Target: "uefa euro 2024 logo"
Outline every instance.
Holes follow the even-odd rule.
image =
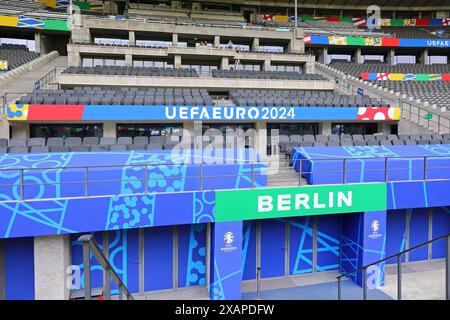
[[[230,244],[232,244],[234,240],[234,234],[231,232],[227,232],[225,233],[224,234],[224,242],[229,245]]]
[[[378,220],[373,220],[371,223],[371,228],[374,233],[377,233],[378,232],[380,228],[380,224]]]

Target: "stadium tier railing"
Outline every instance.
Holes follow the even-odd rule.
[[[337,294],[338,300],[342,300],[342,279],[353,275],[360,272],[362,273],[363,300],[368,300],[368,287],[367,272],[370,267],[375,267],[388,261],[394,259],[396,260],[397,278],[397,284],[396,288],[397,294],[397,300],[402,300],[403,296],[402,285],[403,264],[402,259],[403,256],[411,252],[437,242],[440,241],[445,241],[445,270],[444,274],[445,292],[444,300],[450,300],[450,233],[435,238],[413,247],[402,251],[398,253],[359,268],[347,273],[339,275],[337,278],[338,284],[337,286],[338,290]]]
[[[54,195],[36,198],[27,194],[35,194],[34,188],[42,189],[48,186],[67,187],[66,191],[71,190],[71,196],[63,196],[59,198],[80,198],[131,195],[125,194],[91,192],[93,185],[109,185],[113,183],[134,183],[142,184],[142,192],[131,194],[135,196],[144,195],[160,192],[152,189],[149,185],[157,186],[159,181],[184,179],[185,183],[192,183],[190,187],[183,191],[213,191],[205,186],[215,180],[230,178],[245,178],[250,183],[248,188],[255,189],[268,186],[264,183],[260,186],[261,179],[267,179],[269,188],[272,182],[276,183],[278,187],[282,186],[291,187],[308,185],[310,177],[320,175],[332,178],[326,183],[337,185],[359,183],[375,183],[448,180],[450,171],[450,155],[437,156],[393,156],[368,158],[360,157],[313,158],[309,159],[299,158],[292,160],[292,167],[281,167],[279,160],[259,161],[255,160],[228,162],[224,159],[211,163],[148,163],[128,165],[99,165],[66,167],[14,168],[4,168],[0,169],[1,176],[18,178],[13,184],[0,183],[0,189],[4,193],[11,192],[16,195],[16,199],[9,199],[6,195],[1,199],[0,203],[8,203],[29,200],[38,200],[53,199]],[[184,168],[194,171],[193,176],[154,177],[151,173],[159,168],[166,170]],[[128,169],[138,172],[134,178],[108,179],[100,179],[91,177],[96,174],[102,174]],[[70,175],[69,181],[53,182],[37,182],[33,177],[41,175],[47,175],[53,172],[61,177],[65,174]],[[246,166],[246,171],[236,174],[220,173],[223,165],[235,165]],[[363,161],[377,163],[378,167],[367,168],[363,170],[350,168],[353,163]],[[417,166],[405,167],[393,166],[394,161],[410,160],[415,163],[420,162]],[[330,164],[335,161],[337,169],[317,170],[317,164]],[[348,181],[356,179],[350,175],[355,174],[359,176],[362,171],[369,181]],[[214,173],[210,173],[213,168],[218,170]],[[402,177],[396,178],[399,173],[403,173]],[[311,163],[316,167],[313,171]],[[442,160],[448,160],[443,165]]]

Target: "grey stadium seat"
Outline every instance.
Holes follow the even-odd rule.
[[[111,145],[109,149],[111,151],[125,151],[127,150],[127,146],[122,144],[113,144],[115,145]]]
[[[77,146],[81,146],[81,143],[82,141],[80,137],[69,137],[65,139],[65,146],[71,146],[69,147]]]
[[[64,144],[64,139],[62,138],[56,137],[52,137],[47,139],[47,146],[52,147],[59,146],[63,146]]]
[[[24,147],[28,144],[27,143],[26,139],[18,138],[13,138],[9,140],[9,146],[12,147]]]
[[[45,138],[30,138],[29,140],[28,138],[27,144],[29,147],[38,146],[45,146]]]
[[[83,144],[83,146],[87,146],[98,145],[99,143],[99,138],[97,137],[84,137],[83,140],[82,146]]]
[[[49,151],[49,147],[45,146],[31,146],[30,151],[30,153],[48,153]]]
[[[117,144],[122,145],[131,145],[132,143],[132,138],[130,137],[119,137],[117,141]]]

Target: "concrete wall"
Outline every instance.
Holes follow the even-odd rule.
[[[4,138],[9,139],[9,123],[3,116],[0,121],[0,138]]]
[[[35,300],[64,300],[69,298],[69,288],[66,284],[68,276],[67,271],[70,264],[70,235],[60,235],[56,236],[34,237],[34,253],[35,275]]]
[[[10,123],[11,129],[11,138],[29,138],[29,125],[28,123],[24,123],[14,122],[15,123]]]
[[[248,60],[264,62],[264,61],[279,62],[297,64],[314,64],[314,57],[307,55],[278,54],[251,52],[238,52],[232,49],[223,49],[204,47],[195,47],[181,48],[173,46],[166,48],[150,48],[128,47],[105,46],[89,44],[69,44],[67,48],[69,59],[69,65],[74,66],[80,65],[81,60],[81,56],[107,55],[116,56],[124,56],[131,55],[131,56],[152,58],[159,57],[170,58],[174,56],[180,55],[181,57],[185,56],[192,60],[193,56],[199,59],[207,58],[219,60],[224,57],[228,57],[237,60]]]
[[[334,82],[326,80],[299,80],[255,79],[216,78],[208,77],[193,78],[173,77],[129,76],[97,75],[88,75],[58,74],[56,82],[63,86],[93,86],[97,85],[120,86],[147,87],[201,88],[224,90],[226,91],[231,88],[265,89],[318,90],[334,90],[335,86]]]

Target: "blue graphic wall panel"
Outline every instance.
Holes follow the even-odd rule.
[[[253,185],[257,187],[266,185],[267,180],[263,164],[255,164],[252,171],[250,163],[239,163],[258,159],[258,155],[251,149],[225,149],[222,154],[203,155],[197,152],[193,154],[188,153],[172,154],[168,151],[140,151],[109,153],[107,158],[103,153],[63,153],[19,155],[7,154],[0,156],[0,169],[11,169],[11,171],[0,171],[0,176],[5,186],[0,187],[0,200],[13,201],[0,203],[0,236],[4,238],[124,229],[142,227],[213,222],[214,192],[209,191],[185,192],[202,188],[206,190],[246,188],[253,186],[251,176],[255,177]],[[122,195],[91,198],[53,200],[48,198],[74,196],[84,196],[85,192],[83,181],[85,177],[85,170],[74,167],[98,165],[108,168],[89,168],[88,195]],[[24,168],[25,199],[46,199],[41,201],[27,201],[13,202],[21,199],[19,186],[20,174],[19,168]],[[200,163],[205,162],[202,168],[204,180],[201,187],[199,178],[200,174]],[[146,173],[148,183],[147,188],[149,195],[134,195],[144,192],[146,188],[144,184]],[[210,161],[228,163],[219,165],[205,164]],[[96,182],[105,179],[110,181],[106,182]],[[165,214],[169,209],[172,215]],[[220,169],[221,177],[217,177]]]
[[[442,168],[450,166],[450,145],[414,145],[409,146],[356,146],[334,147],[299,147],[293,148],[293,160],[294,168],[298,171],[301,162],[303,176],[308,180],[309,184],[319,184],[344,183],[344,157],[345,159],[345,182],[368,182],[385,181],[385,174],[386,160],[377,158],[383,157],[398,157],[387,159],[388,170],[387,181],[424,180],[424,158],[410,158],[427,156],[427,179],[450,179],[450,170],[442,170]],[[449,157],[438,157],[436,156],[449,156]]]
[[[109,232],[108,236],[109,246],[109,258],[114,269],[127,287],[132,292],[139,292],[138,271],[138,230],[119,230]],[[72,240],[72,264],[77,266],[81,271],[81,284],[80,288],[84,288],[84,266],[82,252],[82,244],[77,241],[79,235],[73,235]],[[92,287],[103,287],[103,273],[102,268],[93,255],[91,255],[91,283]],[[99,246],[103,251],[103,242],[104,232],[94,233],[94,238]],[[111,294],[118,294],[117,287],[111,280]]]
[[[5,278],[6,300],[33,300],[35,295],[34,290],[34,238],[21,238],[19,239],[7,239],[5,242]]]
[[[266,278],[284,276],[285,274],[285,221],[282,219],[272,219],[268,220],[261,220],[261,277]]]
[[[432,237],[433,239],[446,234],[450,233],[450,207],[434,207],[433,210],[432,222],[433,226],[432,229]],[[446,255],[446,243],[445,239],[436,242],[432,244],[432,259],[440,258],[444,258]]]
[[[341,239],[342,239],[340,263],[340,269],[341,273],[347,273],[361,267],[382,259],[385,257],[386,237],[386,211],[372,211],[370,212],[350,214],[343,215],[343,223]],[[372,267],[367,270],[367,276],[368,286],[376,287],[384,284],[384,262],[379,265]],[[362,286],[362,271],[349,275],[349,278],[359,285]]]
[[[344,274],[359,268],[363,267],[363,244],[364,236],[363,223],[364,221],[362,213],[352,213],[343,215],[341,240],[340,259],[340,272]],[[356,273],[349,276],[355,283],[361,283],[361,273]]]
[[[393,255],[406,249],[406,210],[389,210],[387,213],[387,223],[386,246],[386,257]],[[387,261],[388,264],[397,263],[397,259],[394,258]],[[405,259],[405,255],[403,255],[402,260],[404,263]]]
[[[290,239],[289,250],[290,260],[289,273],[293,275],[313,272],[312,271],[312,263],[313,259],[312,255],[313,247],[313,217],[298,217],[289,219],[289,235]]]
[[[389,182],[387,185],[387,209],[398,209],[419,208],[448,206],[450,202],[450,193],[441,191],[450,189],[450,180],[435,180],[433,181],[417,181],[395,182]]]
[[[243,232],[242,239],[243,237],[242,252],[242,268],[243,272],[242,279],[245,280],[256,279],[256,227],[257,221],[250,221],[243,221]]]
[[[339,269],[339,255],[340,241],[341,219],[341,215],[325,215],[316,217],[317,225],[317,272]]]
[[[178,231],[178,283],[179,287],[202,286],[206,285],[206,224],[197,224],[195,225],[183,225],[179,226]]]
[[[84,288],[84,269],[82,243],[77,240],[81,234],[75,234],[71,236],[72,242],[72,259],[71,264],[79,268],[81,277],[81,281],[79,285],[75,282],[72,283],[72,289],[79,289]],[[98,262],[92,254],[90,260],[91,266],[91,288],[98,288],[103,287],[103,273],[102,268]],[[103,250],[103,242],[104,236],[103,232],[97,232],[93,233],[94,239],[101,249]]]
[[[156,227],[152,228],[146,228],[144,232],[144,289],[145,291],[169,289],[173,288],[173,227]]]
[[[242,236],[243,226],[242,221],[234,221],[232,222],[224,222],[216,223],[212,225],[211,235],[212,239],[211,244],[211,276],[209,285],[210,291],[210,300],[219,300],[232,299],[237,300],[241,299],[242,260]]]
[[[122,250],[115,249],[115,251],[110,252],[111,259],[114,263],[115,269],[119,269],[121,265],[122,273],[122,280],[126,283],[127,287],[130,292],[139,292],[139,242],[138,229],[132,229],[128,230],[124,230],[122,233],[123,237],[126,236],[126,245],[122,245]],[[110,231],[110,248],[116,248],[111,241],[111,234],[119,234],[118,232]]]
[[[415,209],[411,209],[410,221],[409,244],[410,248],[418,245],[428,241],[429,216],[428,209],[424,208],[419,208]],[[424,260],[428,259],[428,248],[429,247],[425,246],[409,252],[409,261],[415,261]]]

